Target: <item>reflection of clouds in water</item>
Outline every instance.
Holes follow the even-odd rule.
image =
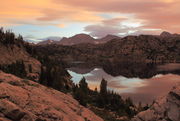
[[[179,75],[169,74],[164,74],[166,75],[160,74],[156,75],[151,78],[147,79],[133,78],[127,78],[123,76],[120,76],[114,77],[106,73],[103,69],[99,68],[97,68],[95,69],[89,73],[85,74],[79,74],[72,71],[68,71],[72,77],[73,82],[74,82],[77,84],[81,79],[84,76],[87,80],[89,87],[94,90],[96,86],[98,89],[102,78],[103,78],[107,80],[108,82],[108,88],[109,90],[113,90],[118,93],[121,93],[121,95],[127,97],[129,96],[135,100],[135,102],[144,101],[144,103],[151,103],[152,100],[161,95],[163,95],[167,93],[171,87],[173,85],[177,82],[180,82],[180,77]]]
[[[73,80],[73,82],[77,84],[82,77],[83,77],[82,74],[78,74],[72,71],[68,70],[67,70],[70,75],[72,76],[71,80]]]
[[[158,74],[152,77],[153,78],[160,78],[164,76],[163,74]]]
[[[92,76],[92,74],[91,73],[83,74],[79,74],[69,70],[67,70],[70,75],[72,76],[71,80],[73,80],[73,82],[77,84],[77,82],[78,84],[80,80],[84,77],[87,78],[85,77]]]
[[[108,81],[108,87],[111,91],[113,89],[115,91],[119,93],[130,92],[132,93],[136,91],[136,88],[143,87],[141,86],[146,86],[146,82],[144,80],[137,78],[128,78],[121,76],[114,77],[110,75],[105,72],[104,71],[104,70],[99,68],[95,68],[94,70],[89,73],[85,74],[79,74],[72,71],[68,71],[72,77],[72,80],[76,83],[78,83],[84,75],[85,79],[86,78],[91,89],[94,89],[95,85],[97,87],[99,87],[100,83],[102,79],[103,78]]]
[[[74,83],[78,84],[79,82],[82,78],[83,77],[85,77],[88,83],[88,84],[91,89],[95,89],[95,87],[99,88],[100,83],[103,77],[104,78],[107,80],[109,80],[113,77],[109,75],[103,70],[99,68],[96,68],[90,72],[86,74],[79,74],[75,72],[68,70],[67,70],[72,77],[71,81],[72,79]]]
[[[121,80],[121,85],[122,85],[130,87],[142,87],[146,85],[145,81],[141,79],[137,78],[125,78],[125,76],[123,80]]]
[[[146,84],[147,82],[145,80],[137,78],[127,78],[122,76],[118,76],[113,78],[112,77],[111,82],[108,83],[110,88],[112,88],[119,93],[123,93],[128,92],[128,93],[132,92],[130,93],[135,93],[136,89],[140,87],[146,86],[148,84]]]
[[[87,75],[86,78],[88,81],[93,81],[97,82],[97,81],[101,82],[102,78],[107,79],[105,80],[109,80],[113,77],[105,72],[103,72],[105,71],[99,68],[95,68],[94,70],[89,73],[92,75]]]
[[[160,71],[168,71],[179,70],[180,68],[180,64],[178,63],[168,63],[170,64],[166,64],[158,66],[157,69]]]

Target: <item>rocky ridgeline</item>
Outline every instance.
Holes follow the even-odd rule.
[[[51,88],[48,88],[37,83],[29,80],[25,80],[17,77],[13,75],[4,73],[5,72],[0,71],[0,121],[102,121],[102,119],[97,116],[92,112],[86,108],[82,106],[74,99],[70,96],[55,90]]]
[[[63,45],[70,46],[80,44],[87,43],[96,44],[100,44],[105,43],[111,40],[116,39],[120,39],[120,37],[113,35],[108,35],[102,38],[96,39],[90,36],[91,35],[83,34],[78,34],[76,35],[75,35],[71,37],[67,38],[68,37],[64,37],[58,41],[52,40],[51,39],[51,38],[47,40],[39,42],[39,43],[36,44],[41,45],[47,45],[54,44]]]
[[[107,42],[103,44],[92,44],[86,43],[82,44],[77,44],[70,46],[64,46],[56,44],[38,45],[34,47],[37,53],[37,56],[42,56],[40,55],[45,54],[56,60],[60,59],[66,62],[79,61],[87,62],[91,64],[102,65],[106,62],[116,62],[121,63],[125,62],[138,63],[145,63],[143,62],[150,63],[171,63],[180,62],[180,36],[178,35],[171,35],[171,36],[165,33],[160,36],[149,35],[129,36],[122,38],[118,38],[110,40]]]
[[[146,110],[148,111],[141,112],[131,120],[134,121],[180,121],[180,83],[177,84],[177,85],[173,87],[173,89],[169,92],[167,96],[161,98],[156,100],[150,109]]]

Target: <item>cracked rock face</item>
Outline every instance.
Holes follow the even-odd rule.
[[[154,104],[151,107],[151,108],[146,111],[141,112],[131,120],[134,121],[180,121],[180,83],[177,83],[172,89],[167,95],[167,96],[161,98],[156,100]]]
[[[87,121],[85,120],[92,121],[102,121],[102,119],[86,108],[82,106],[74,99],[70,96],[50,88],[48,88],[37,83],[32,81],[19,78],[10,74],[7,74],[1,71],[0,72],[0,121]]]

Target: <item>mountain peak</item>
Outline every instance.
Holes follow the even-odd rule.
[[[99,40],[102,42],[107,42],[114,39],[120,39],[120,37],[115,35],[107,34],[109,35],[107,35]]]
[[[173,35],[172,34],[166,31],[163,31],[160,35],[160,36],[164,37],[168,37]]]
[[[91,36],[89,35],[84,33],[80,33],[80,34],[73,35],[76,36]]]
[[[83,43],[93,43],[95,39],[89,35],[88,34],[80,33],[82,34],[78,34],[68,38],[63,38],[59,43],[59,44],[66,45],[73,45]]]
[[[84,39],[87,38],[94,39],[94,38],[87,34],[81,33],[82,34],[77,34],[69,38],[76,38],[76,37]]]
[[[57,41],[51,40],[45,40],[43,41],[42,41],[36,44],[40,45],[43,45],[55,43]]]

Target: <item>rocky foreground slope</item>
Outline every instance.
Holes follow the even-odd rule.
[[[4,73],[5,72],[0,71],[0,121],[102,121],[102,119],[97,116],[92,112],[86,108],[82,106],[74,99],[70,96],[50,88],[48,88],[37,83],[32,81],[19,78],[13,75]]]
[[[161,98],[156,100],[151,108],[146,111],[140,113],[131,121],[180,121],[180,83],[177,84],[177,85],[173,87],[173,89],[169,92],[167,96]]]

